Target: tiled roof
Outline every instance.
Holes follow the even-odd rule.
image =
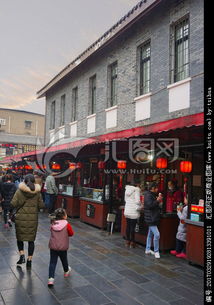
[[[160,0],[142,0],[136,5],[124,16],[97,40],[91,45],[83,52],[73,61],[62,70],[47,84],[41,89],[37,92],[38,98],[45,96],[45,93],[62,79],[69,73],[78,66],[90,56],[100,49],[106,45],[120,34],[134,23],[141,17],[159,3],[162,1]]]

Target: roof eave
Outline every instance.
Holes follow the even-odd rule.
[[[57,84],[61,80],[74,70],[74,69],[78,67],[93,54],[94,54],[101,50],[109,44],[125,31],[146,14],[159,4],[163,0],[145,0],[140,2],[126,15],[122,18],[109,30],[90,46],[82,53],[72,62],[62,70],[48,83],[41,89],[37,93],[37,98],[45,97],[47,92]],[[138,5],[139,7],[135,9]]]

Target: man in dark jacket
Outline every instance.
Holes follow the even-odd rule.
[[[145,221],[149,227],[148,231],[145,254],[154,254],[156,258],[160,258],[159,249],[159,244],[160,234],[157,226],[159,222],[160,218],[160,202],[162,202],[162,196],[160,193],[157,197],[158,187],[158,186],[154,181],[149,188],[149,190],[144,192],[144,217]],[[154,253],[151,249],[152,240],[153,238],[154,249]]]
[[[13,197],[16,191],[16,187],[14,183],[13,182],[13,178],[11,174],[7,174],[4,178],[4,182],[1,187],[2,204],[2,208],[4,212],[4,227],[7,228],[12,226],[11,222],[8,216],[11,208],[11,206],[10,204]]]

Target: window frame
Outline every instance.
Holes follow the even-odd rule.
[[[66,99],[66,94],[64,94],[61,96],[60,107],[60,126],[64,126],[65,124],[65,115]]]
[[[115,62],[110,65],[109,68],[109,81],[110,85],[109,92],[109,106],[112,107],[117,105],[117,101],[118,85],[118,64],[116,60]],[[112,73],[114,72],[114,68],[116,73]]]
[[[89,83],[89,111],[89,115],[95,114],[96,112],[96,106],[97,96],[97,92],[96,88],[97,90],[96,83],[97,79],[96,78],[96,74],[91,77],[90,76]]]
[[[190,38],[190,28],[189,15],[186,15],[171,25],[171,30],[170,47],[171,51],[170,54],[171,58],[170,63],[171,63],[170,74],[170,84],[175,83],[179,81],[181,81],[189,77],[190,75],[190,50],[189,46]],[[178,39],[176,38],[179,30],[181,30],[182,34],[180,38]],[[185,36],[185,27],[187,27],[187,33]],[[178,56],[180,52],[180,59]],[[179,66],[179,62],[180,60],[180,64]]]
[[[26,120],[24,121],[25,125],[25,129],[31,130],[32,128],[32,124],[33,122],[29,120]],[[29,122],[29,126],[27,126],[28,124]]]
[[[152,41],[148,40],[146,42],[142,44],[139,48],[139,61],[140,59],[139,66],[139,94],[142,95],[146,94],[150,92],[151,80],[151,42]],[[143,58],[143,53],[148,47],[149,45],[149,55],[148,55]],[[147,75],[148,73],[148,78],[145,79],[145,74]],[[144,71],[148,70],[148,72],[147,73]]]
[[[77,111],[78,95],[78,86],[77,86],[73,88],[72,91],[72,102],[71,117],[71,122],[72,122],[76,121],[77,117]]]

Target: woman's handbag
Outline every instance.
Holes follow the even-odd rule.
[[[16,211],[11,213],[10,215],[10,219],[14,224],[16,220],[16,215],[19,210],[20,209],[25,205],[25,201],[22,206],[17,209]]]

